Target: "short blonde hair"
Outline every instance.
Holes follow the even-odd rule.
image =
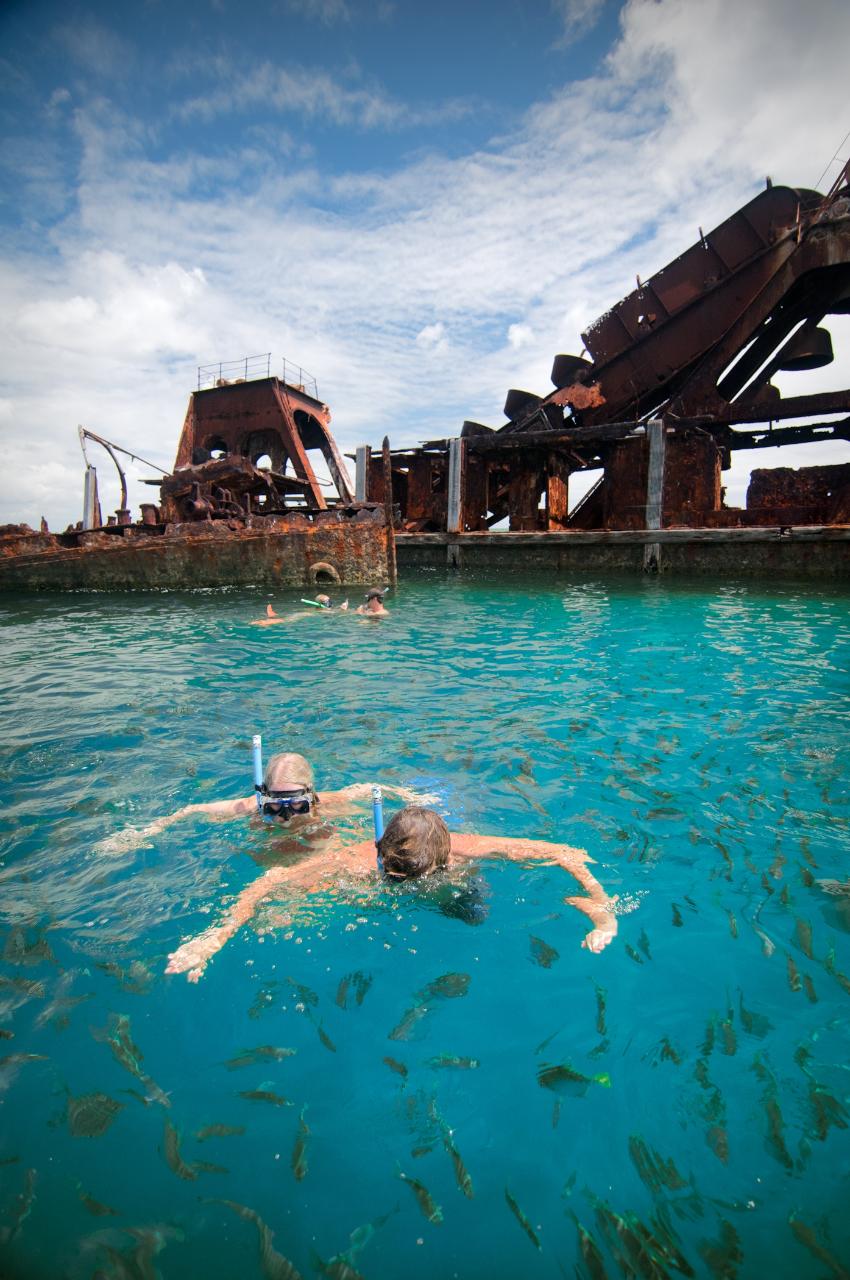
[[[314,791],[314,778],[313,769],[305,757],[295,753],[278,753],[269,758],[265,769],[264,782],[268,792],[301,789]]]

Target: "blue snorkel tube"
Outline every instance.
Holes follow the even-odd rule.
[[[263,798],[264,776],[262,753],[262,739],[260,734],[254,734],[252,740],[253,774],[254,787],[257,806],[259,814],[263,812]]]
[[[372,806],[376,848],[384,833],[384,827],[382,793],[380,785],[372,785]],[[379,872],[383,873],[383,867],[380,852],[377,852],[377,863]]]

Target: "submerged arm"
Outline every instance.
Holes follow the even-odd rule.
[[[169,956],[165,973],[187,973],[189,981],[197,982],[210,958],[253,916],[261,902],[282,885],[294,890],[309,892],[324,886],[337,866],[339,846],[333,845],[322,853],[294,866],[272,867],[246,887],[225,913],[220,922],[185,942]]]
[[[518,861],[537,860],[559,865],[569,872],[589,896],[569,896],[564,900],[588,916],[594,926],[581,944],[594,952],[602,951],[617,933],[617,920],[610,908],[616,899],[610,899],[587,865],[588,857],[584,851],[565,845],[522,838],[492,837],[452,833],[451,853],[458,857],[483,857],[496,854]]]
[[[156,819],[142,828],[128,827],[106,838],[95,845],[95,851],[102,854],[115,854],[130,851],[176,822],[192,815],[203,815],[215,821],[248,814],[254,810],[256,801],[252,797],[235,800],[212,802],[188,805],[169,815]]]

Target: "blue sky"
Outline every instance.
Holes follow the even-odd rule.
[[[843,0],[816,0],[806,8],[786,0],[553,0],[419,4],[388,0],[262,0],[248,9],[231,1],[77,5],[7,1],[0,11],[2,362],[0,426],[7,465],[0,479],[0,521],[49,519],[54,528],[80,517],[82,465],[75,432],[78,421],[169,468],[198,363],[267,351],[295,360],[315,374],[344,450],[389,435],[394,446],[455,433],[467,416],[500,425],[505,390],[514,385],[546,392],[553,354],[581,350],[580,329],[646,277],[754,194],[768,173],[791,186],[829,185],[850,120],[845,84],[850,8]],[[739,458],[728,499],[741,502],[749,466],[850,460],[846,445]],[[796,376],[793,391],[848,384],[850,333],[833,323],[838,362],[822,373]],[[117,505],[105,461],[98,464],[106,507]],[[132,502],[150,494],[134,482]]]

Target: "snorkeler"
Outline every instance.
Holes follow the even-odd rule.
[[[260,902],[280,888],[309,893],[330,887],[341,877],[376,875],[376,847],[379,867],[385,877],[392,880],[419,879],[443,870],[450,871],[470,860],[497,855],[517,861],[543,861],[567,869],[588,896],[567,897],[564,901],[587,915],[593,925],[581,945],[595,953],[602,951],[617,933],[617,920],[611,909],[615,900],[608,897],[587,866],[588,854],[566,845],[526,839],[450,833],[444,821],[433,810],[411,805],[394,816],[377,842],[367,841],[347,846],[338,838],[317,855],[296,865],[272,867],[245,889],[219,923],[181,945],[169,958],[166,973],[186,973],[190,981],[198,981],[209,959],[251,918]]]
[[[265,818],[275,819],[292,826],[293,835],[310,817],[331,818],[345,817],[355,811],[357,801],[368,799],[371,793],[371,784],[353,784],[334,792],[324,792],[321,799],[315,790],[313,769],[306,758],[296,753],[280,753],[269,758],[265,771],[261,769],[262,785],[256,785],[254,794],[242,798],[187,805],[173,813],[155,820],[141,829],[127,828],[99,842],[95,847],[96,852],[113,854],[127,851],[186,817],[202,816],[215,821],[255,815],[260,811]],[[405,803],[432,799],[403,787],[390,786],[385,788]]]
[[[271,604],[267,604],[265,618],[253,620],[252,625],[259,626],[272,626],[295,620],[308,615],[304,611],[300,611],[287,618],[278,615]],[[323,611],[347,612],[349,607],[347,599],[337,606],[335,610],[330,597],[325,594],[318,594],[314,600],[303,599],[302,604],[311,605]]]
[[[365,604],[358,606],[356,612],[360,615],[374,617],[388,616],[388,612],[385,608],[383,602],[384,592],[379,589],[371,589],[367,594],[365,598]]]

